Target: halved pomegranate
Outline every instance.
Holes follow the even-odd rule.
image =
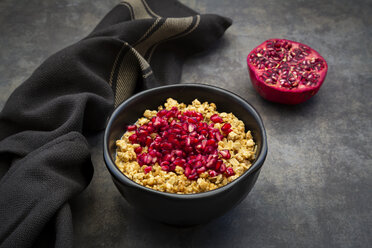
[[[270,101],[287,104],[296,104],[301,103],[307,100],[317,93],[326,76],[328,67],[326,62],[320,54],[308,46],[297,42],[283,39],[271,39],[264,42],[251,51],[247,58],[248,69],[252,83],[254,87],[262,97]]]

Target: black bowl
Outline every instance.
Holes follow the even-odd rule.
[[[117,188],[127,201],[139,212],[153,219],[173,225],[182,226],[188,226],[203,223],[222,215],[242,201],[251,190],[256,181],[267,154],[267,146],[266,133],[261,118],[255,109],[248,103],[237,95],[223,89],[211,86],[199,84],[180,84],[155,88],[136,94],[118,106],[110,118],[104,134],[104,159],[107,167]],[[159,106],[164,104],[169,96],[180,102],[189,104],[196,98],[202,102],[206,101],[216,103],[218,112],[231,112],[245,123],[246,130],[250,130],[257,145],[257,154],[255,162],[243,175],[227,185],[211,191],[194,194],[178,194],[162,192],[147,188],[136,183],[124,175],[115,165],[116,146],[115,141],[121,138],[127,126],[136,122],[146,109],[155,110]]]

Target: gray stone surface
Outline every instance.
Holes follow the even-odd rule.
[[[218,46],[211,48],[211,52],[191,59],[184,66],[183,83],[205,83],[222,87],[237,93],[254,105],[262,116],[268,133],[269,153],[258,181],[251,193],[239,206],[222,217],[204,225],[191,228],[175,228],[151,221],[136,214],[115,189],[102,160],[102,134],[91,139],[95,172],[92,183],[73,203],[76,247],[372,247],[372,241],[372,69],[372,1],[322,0],[312,1],[230,0],[182,0],[182,2],[202,13],[218,13],[232,18],[234,23]],[[13,90],[24,81],[47,56],[66,46],[83,38],[118,1],[84,0],[35,0],[23,1],[1,0],[0,8],[0,110]],[[329,70],[327,78],[319,93],[308,102],[297,106],[284,106],[267,102],[260,98],[251,86],[247,72],[245,59],[249,51],[264,40],[274,37],[282,37],[303,42],[318,50],[328,60]]]

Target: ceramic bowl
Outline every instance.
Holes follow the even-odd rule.
[[[160,87],[144,91],[133,96],[121,104],[115,109],[110,118],[104,134],[104,160],[115,184],[122,195],[134,209],[148,217],[168,224],[180,226],[189,226],[204,223],[214,218],[221,216],[241,202],[251,190],[257,179],[267,154],[267,140],[264,125],[257,111],[246,101],[235,94],[221,88],[199,84],[179,84]],[[115,165],[116,147],[115,142],[124,134],[127,126],[136,122],[143,114],[146,109],[154,110],[159,106],[164,104],[169,97],[189,105],[196,98],[201,102],[207,101],[215,103],[219,112],[231,112],[245,123],[246,130],[251,130],[253,138],[257,145],[257,155],[253,164],[245,173],[229,184],[211,191],[193,194],[181,194],[167,193],[147,188],[134,182],[124,175]]]

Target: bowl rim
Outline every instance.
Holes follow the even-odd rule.
[[[193,84],[189,83],[187,84],[175,84],[151,88],[138,93],[132,96],[117,106],[109,118],[105,129],[103,145],[104,147],[103,152],[104,162],[112,177],[121,183],[134,188],[148,192],[148,193],[157,194],[163,197],[182,200],[183,199],[194,199],[208,197],[219,194],[224,191],[227,191],[232,188],[236,184],[243,180],[250,175],[261,168],[266,158],[268,150],[267,139],[266,133],[262,119],[256,109],[248,102],[236,94],[225,89],[219,87],[203,84]],[[259,128],[262,134],[262,144],[261,151],[258,157],[251,167],[240,176],[233,181],[223,186],[216,189],[204,192],[188,194],[182,194],[163,192],[146,187],[133,181],[118,169],[114,162],[111,158],[109,150],[109,144],[108,140],[111,127],[117,116],[119,116],[123,109],[132,101],[145,95],[161,90],[172,88],[186,88],[189,87],[195,87],[203,89],[207,89],[221,92],[221,93],[229,95],[250,110],[255,120],[258,122]]]

